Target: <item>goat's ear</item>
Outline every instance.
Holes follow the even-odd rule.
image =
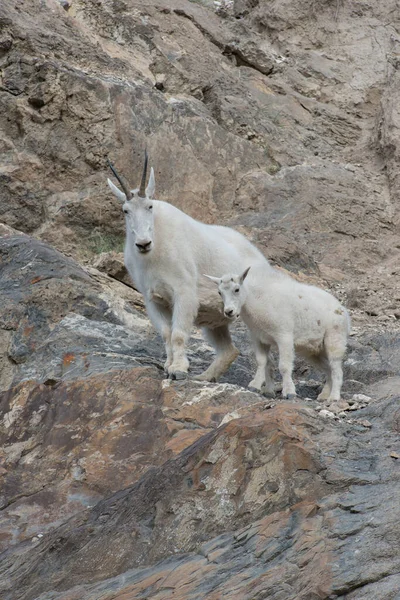
[[[151,168],[149,180],[146,190],[146,197],[150,199],[154,199],[155,187],[155,181],[154,170],[155,169]]]
[[[110,179],[107,179],[108,184],[110,188],[114,195],[118,198],[121,203],[125,203],[127,200],[125,193],[123,192],[116,186],[113,183]]]
[[[202,275],[204,276],[212,281],[218,285],[220,284],[221,280],[220,278],[215,277],[204,274]]]
[[[251,266],[247,268],[240,277],[239,280],[240,284],[244,284],[243,283],[248,274],[249,270],[250,270]]]

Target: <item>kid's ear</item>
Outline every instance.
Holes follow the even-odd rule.
[[[204,274],[202,275],[206,277],[218,285],[221,281],[221,279],[216,277],[211,276]]]
[[[249,271],[251,267],[250,265],[243,273],[240,277],[239,280],[240,284],[243,284],[244,281],[247,276]]]

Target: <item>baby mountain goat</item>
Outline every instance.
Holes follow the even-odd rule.
[[[162,336],[166,346],[167,359],[165,365],[170,378],[179,379],[187,375],[189,364],[186,354],[186,345],[194,323],[203,327],[203,333],[216,350],[216,357],[208,369],[197,378],[207,380],[216,380],[223,374],[239,354],[232,342],[228,327],[229,320],[224,316],[222,304],[213,289],[205,289],[202,272],[217,274],[261,262],[267,271],[270,267],[268,261],[245,237],[230,228],[204,224],[195,220],[167,202],[153,200],[155,189],[155,181],[153,168],[146,188],[147,157],[146,153],[140,188],[131,190],[109,162],[109,165],[124,191],[120,191],[109,179],[108,184],[121,203],[125,218],[126,231],[125,252],[125,265],[137,289],[143,294],[148,315],[153,324]],[[211,315],[205,313],[204,307],[209,301],[210,296],[215,296],[215,309]]]
[[[279,369],[283,382],[282,394],[283,398],[289,398],[296,394],[292,376],[295,351],[326,373],[326,381],[318,400],[339,401],[343,377],[342,370],[342,361],[345,353],[350,324],[349,316],[346,310],[331,294],[314,286],[303,284],[272,268],[265,269],[264,265],[254,265],[245,270],[241,275],[224,275],[220,278],[206,276],[218,285],[219,292],[223,300],[225,315],[233,320],[240,315],[250,331],[253,342],[258,366],[256,374],[249,386],[260,390],[264,388],[267,395],[274,396],[274,386],[269,359],[271,346],[276,346],[279,353]]]

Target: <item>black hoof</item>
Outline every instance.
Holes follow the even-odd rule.
[[[276,396],[275,392],[263,391],[262,393],[264,397],[271,399],[274,399]]]
[[[188,374],[187,372],[179,371],[175,371],[177,372],[169,373],[169,379],[174,380],[183,380],[188,378]]]
[[[289,400],[293,400],[297,398],[297,395],[295,394],[288,394],[285,396],[283,396],[283,398]]]
[[[250,386],[249,385],[248,390],[255,393],[261,394],[261,390],[258,389],[252,386]]]

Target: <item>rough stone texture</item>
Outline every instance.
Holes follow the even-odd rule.
[[[264,405],[255,394],[224,384],[209,389],[199,384],[189,391],[185,388],[185,402],[181,393],[172,384],[165,389],[159,373],[154,367],[139,367],[71,380],[65,379],[57,384],[41,384],[31,381],[22,383],[1,395],[1,475],[2,483],[0,500],[2,513],[0,532],[0,544],[1,550],[52,529],[67,517],[137,480],[151,466],[160,464],[218,425],[230,410],[239,415],[240,407],[249,404]]]
[[[203,437],[174,459],[150,471],[136,484],[81,513],[17,558],[12,555],[3,559],[12,574],[7,587],[18,581],[18,599],[129,598],[140,597],[217,598],[221,597],[244,598],[264,597],[292,599],[327,598],[359,598],[360,588],[364,598],[395,598],[399,564],[397,545],[400,537],[397,496],[399,489],[398,465],[389,452],[398,445],[398,434],[392,419],[398,414],[398,397],[366,412],[374,425],[369,429],[343,424],[327,425],[309,409],[283,404],[269,411],[234,421]],[[105,576],[114,577],[99,584],[91,583]],[[46,589],[70,590],[48,595]],[[4,590],[5,599],[14,597]]]
[[[111,277],[131,287],[135,287],[128,273],[124,263],[123,253],[117,253],[114,251],[110,252],[102,252],[93,262],[93,266],[97,269],[108,274]]]
[[[287,0],[222,2],[217,10],[211,1],[8,0],[0,3],[0,447],[0,595],[5,600],[241,599],[306,600],[397,600],[399,592],[399,431],[400,351],[399,274],[399,17],[395,0],[340,2]],[[245,330],[239,323],[232,333],[242,354],[218,385],[163,380],[163,348],[145,316],[142,299],[122,269],[123,220],[120,206],[107,189],[105,157],[109,156],[136,186],[146,145],[156,172],[157,195],[204,221],[230,223],[254,241],[274,263],[299,278],[331,289],[352,310],[353,330],[346,361],[342,403],[333,408],[317,403],[322,376],[300,360],[296,365],[297,401],[268,400],[245,389],[254,367]],[[194,375],[207,367],[213,354],[196,329],[190,342],[189,355]],[[201,319],[219,308],[218,299],[203,288]]]

